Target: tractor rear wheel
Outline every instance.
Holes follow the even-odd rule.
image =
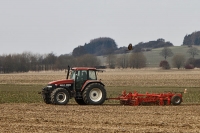
[[[76,104],[82,105],[86,105],[86,104],[83,99],[74,98],[76,99],[74,100],[78,103]]]
[[[172,95],[171,102],[173,105],[180,105],[182,101],[182,98],[180,96],[176,95],[174,95],[173,97]]]
[[[83,93],[83,99],[86,104],[91,105],[99,105],[103,104],[106,99],[106,91],[103,86],[104,85],[102,85],[99,83],[91,83],[93,84],[89,84],[86,88]]]
[[[51,94],[51,100],[53,104],[60,105],[66,105],[69,101],[70,96],[67,90],[63,88],[58,88],[54,90]]]

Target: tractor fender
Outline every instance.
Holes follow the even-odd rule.
[[[74,91],[70,90],[68,87],[64,87],[68,92],[70,96],[71,99],[74,95]]]
[[[69,94],[70,98],[74,97],[73,96],[73,91],[72,93],[68,87],[57,87],[52,90],[54,90],[58,88],[62,88],[66,90]]]
[[[83,91],[86,87],[87,86],[92,83],[99,83],[104,86],[105,86],[101,81],[97,80],[89,80],[87,81],[83,84],[83,85],[81,89],[81,92],[83,92]]]
[[[58,88],[62,88],[66,89],[69,93],[70,95],[71,93],[70,88],[65,86],[58,86],[52,85],[52,87],[48,88],[50,87],[45,87],[43,88],[41,93],[50,93],[56,89]]]

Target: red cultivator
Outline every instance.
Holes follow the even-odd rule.
[[[182,100],[182,93],[171,92],[159,93],[152,93],[140,94],[137,92],[131,93],[126,93],[126,91],[123,91],[121,95],[117,98],[108,98],[108,100],[110,99],[119,100],[121,105],[133,105],[131,106],[146,105],[177,105],[181,104]]]

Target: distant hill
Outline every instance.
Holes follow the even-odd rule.
[[[196,31],[198,32],[192,32],[194,33],[185,36],[183,41],[183,45],[199,45],[200,47],[200,31]]]
[[[152,41],[146,42],[145,43],[141,42],[134,46],[137,48],[137,47],[142,48],[152,48],[150,49],[165,47],[170,47],[174,45],[172,43],[168,41],[169,42],[165,42],[165,40],[161,38],[157,39],[156,41]]]
[[[117,51],[117,46],[115,42],[112,38],[106,37],[100,37],[102,38],[97,38],[90,41],[88,44],[86,42],[84,46],[79,46],[74,49],[72,53],[73,56],[80,56],[86,54],[100,55],[104,55],[114,52],[116,49]]]
[[[113,38],[105,37],[100,37],[102,38],[97,38],[92,40],[87,44],[86,42],[85,45],[74,48],[72,55],[76,57],[79,56],[86,54],[91,54],[99,56],[101,55],[114,54],[121,54],[126,53],[127,49],[128,43],[127,46],[122,47],[118,48],[117,49],[117,45]],[[134,46],[136,50],[137,49],[152,49],[157,48],[168,47],[173,46],[173,44],[169,42],[165,42],[165,40],[161,38],[155,41],[151,41],[143,43],[144,42],[141,42]]]
[[[169,41],[165,42],[165,40],[161,38],[157,39],[156,41],[152,41],[146,42],[145,43],[141,42],[137,44],[134,46],[134,50],[135,52],[146,51],[151,51],[149,50],[157,48],[170,47],[174,45],[170,42]],[[128,43],[127,46],[121,47],[116,50],[115,49],[115,54],[122,54],[126,52],[127,50]]]

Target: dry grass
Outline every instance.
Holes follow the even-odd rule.
[[[106,86],[144,86],[148,87],[153,86],[163,86],[182,87],[200,87],[200,69],[188,70],[183,70],[185,69],[179,70],[175,69],[169,70],[162,70],[158,68],[153,69],[116,69],[106,70],[106,72],[102,73],[98,73],[98,76]],[[53,72],[33,72],[17,74],[1,74],[0,77],[0,84],[40,84],[44,85],[48,83],[50,81],[63,79],[66,77],[66,73],[63,71],[57,71]]]

